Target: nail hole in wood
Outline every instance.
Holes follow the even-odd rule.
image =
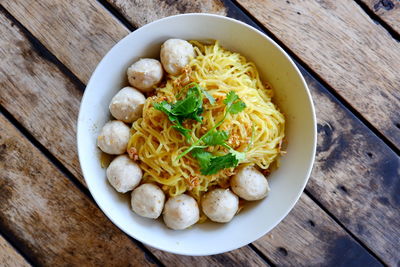
[[[295,12],[299,15],[301,15],[301,13],[299,12]]]
[[[339,189],[346,193],[348,193],[348,191],[346,187],[342,185],[341,186],[340,184]]]
[[[388,11],[392,10],[395,6],[395,5],[392,0],[381,0],[377,2],[374,6],[375,11],[377,11],[381,8],[383,8],[387,11]]]
[[[374,157],[373,156],[373,154],[371,152],[367,152],[367,156],[370,158]]]
[[[311,227],[315,227],[315,224],[312,220],[308,220],[308,224],[309,223]]]
[[[282,255],[287,256],[288,255],[288,251],[284,248],[283,247],[279,247],[278,250]]]

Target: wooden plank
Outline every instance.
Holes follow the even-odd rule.
[[[25,267],[32,266],[10,245],[0,234],[0,260],[1,266],[8,267]]]
[[[179,256],[149,247],[155,256],[162,260],[163,263],[167,266],[192,266],[201,267],[218,266],[222,267],[229,266],[270,266],[265,262],[263,262],[259,256],[248,246],[243,247],[230,252],[209,256],[204,257],[194,256]],[[229,237],[226,237],[226,242],[229,242]]]
[[[333,222],[331,218],[317,206],[310,198],[303,194],[299,201],[288,217],[283,220],[271,233],[254,242],[254,245],[278,266],[362,266],[380,266],[379,262],[373,260],[371,255],[365,253],[365,250],[351,239],[348,235]]]
[[[396,242],[400,236],[400,207],[399,198],[397,193],[400,189],[396,179],[400,172],[399,157],[382,142],[366,127],[341,105],[314,79],[302,68],[303,73],[312,92],[318,116],[318,146],[317,157],[313,173],[307,188],[327,208],[368,246],[375,251],[384,259],[392,263],[400,260],[400,255],[395,254]],[[248,18],[227,1],[228,15],[249,22]],[[125,16],[132,11],[121,6],[120,8]],[[390,226],[382,230],[381,226],[383,221]],[[384,166],[380,166],[380,162],[385,162]]]
[[[227,11],[222,1],[218,0],[212,0],[194,1],[190,0],[170,1],[148,0],[138,0],[134,1],[118,0],[109,0],[108,2],[121,13],[123,13],[134,26],[138,28],[150,22],[169,16],[186,13],[209,13],[221,15],[226,15]],[[123,12],[129,9],[129,13]]]
[[[88,265],[114,265],[125,266],[129,264],[147,266],[153,265],[145,256],[143,251],[139,248],[127,237],[118,230],[89,199],[74,184],[49,162],[47,158],[27,140],[1,114],[0,119],[0,142],[1,156],[0,167],[2,171],[2,176],[0,180],[0,224],[2,231],[14,236],[21,251],[30,256],[35,264],[50,266],[56,266],[65,264],[76,265],[84,263]]]
[[[366,4],[371,11],[372,11],[391,27],[394,30],[399,34],[400,34],[400,1],[398,0],[361,0],[362,3]]]
[[[305,70],[300,68],[312,92],[316,105],[316,111],[318,119],[318,142],[316,162],[307,190],[348,228],[368,246],[373,250],[379,251],[384,259],[388,258],[389,262],[397,262],[400,256],[395,256],[396,244],[400,236],[399,226],[400,206],[398,192],[400,188],[396,178],[400,175],[400,168],[399,157],[387,147],[366,127],[361,123],[347,110],[340,105],[335,98]],[[246,16],[231,7],[228,15],[232,14],[238,18],[249,22]],[[382,223],[390,226],[382,231],[381,227]]]
[[[292,246],[293,250],[302,248],[310,246],[307,240],[299,238],[293,241],[289,239],[289,236],[298,235],[300,236],[311,235],[317,240],[319,236],[329,235],[324,232],[324,229],[317,229],[321,232],[309,233],[308,229],[305,228],[300,231],[297,228],[295,233],[293,228],[292,230],[289,229],[282,237],[283,240],[287,239],[291,241],[289,242]],[[175,262],[185,260],[188,264],[192,264],[191,260],[194,260],[191,258],[187,258],[183,257],[179,258],[171,259],[171,257],[176,257],[176,256],[164,253],[153,251],[163,261],[171,264]],[[329,229],[333,229],[331,234],[328,234],[331,236],[342,236],[343,232],[338,225],[330,221],[322,222],[330,225]],[[205,264],[213,262],[214,259],[222,259],[225,260],[227,254],[223,254],[224,257],[218,256],[220,257],[209,258],[205,257],[199,258],[195,258],[197,264]],[[317,246],[309,249],[312,251],[320,251],[316,255],[326,255],[329,251],[329,247],[318,248]],[[246,256],[241,256],[248,253],[247,248],[244,248],[247,250],[240,254],[240,251],[236,251],[232,254],[237,258],[246,259]],[[309,254],[300,259],[295,260],[298,262],[302,262],[306,264],[312,260],[309,258],[312,254]],[[364,251],[363,252],[362,258],[368,258],[371,262],[372,266],[375,262],[374,259],[370,258],[367,252],[360,248],[360,251]],[[35,124],[30,123],[30,117],[22,117],[23,120],[25,120],[24,125],[28,125],[28,129],[31,131],[30,127]],[[345,234],[349,240],[348,242],[354,247],[358,246],[356,242],[349,236]],[[294,223],[299,219],[295,217],[290,216],[285,220]],[[355,258],[351,253],[340,259],[345,260]],[[304,202],[299,202],[299,208],[303,210],[308,210],[304,206]],[[65,94],[66,96],[70,95],[67,91],[59,90],[57,94]],[[315,209],[322,213],[323,213],[318,207],[315,203],[311,202]],[[13,112],[18,113],[20,108],[16,107]],[[47,94],[43,94],[43,101],[49,101],[45,99]],[[312,214],[305,213],[308,217],[313,217]],[[9,91],[18,90],[18,86]],[[103,26],[103,30],[107,30],[107,28]],[[62,122],[62,121],[56,121],[58,124]],[[68,114],[63,112],[62,112],[58,111],[63,114]],[[318,260],[323,260],[323,256],[322,257]],[[357,120],[353,123],[359,123]],[[71,90],[70,86],[66,87]],[[66,148],[72,147],[67,145]],[[12,56],[16,58],[16,55]],[[25,89],[29,91],[29,88]],[[34,82],[31,84],[35,84]],[[40,138],[39,136],[36,138]],[[200,263],[200,259],[202,260]]]
[[[33,52],[32,48],[36,45],[14,24],[1,15],[1,24],[0,55],[2,59],[0,66],[0,79],[2,91],[0,95],[0,103],[16,117],[25,127],[30,129],[32,134],[60,160],[64,163],[71,172],[83,182],[78,159],[76,145],[76,119],[78,115],[82,91],[61,73],[57,67],[47,62],[49,58],[43,50],[38,53]],[[60,95],[60,91],[69,93]],[[30,122],[24,118],[31,118]]]
[[[311,68],[351,105],[356,110],[398,148],[400,148],[400,78],[398,71],[400,67],[400,43],[394,39],[380,26],[375,24],[355,2],[346,0],[334,1],[308,1],[292,0],[288,1],[274,0],[268,1],[238,0],[239,3]]]
[[[107,51],[118,41],[128,33],[128,30],[124,27],[111,16],[108,11],[98,5],[95,0],[80,0],[72,2],[60,1],[20,1],[6,0],[1,3],[11,13],[18,18],[21,23],[28,27],[31,32],[54,54],[82,81],[86,83],[97,64]],[[107,25],[108,31],[102,31],[103,25]],[[73,16],[76,20],[70,21]]]
[[[77,175],[80,182],[84,183],[76,156],[75,129],[80,100],[82,93],[77,86],[61,72],[58,68],[41,56],[44,54],[37,51],[38,47],[33,46],[17,26],[1,15],[1,20],[0,32],[3,37],[0,44],[0,55],[3,60],[0,64],[0,83],[4,92],[0,96],[1,103],[31,134],[66,166],[68,170]],[[176,263],[180,262],[205,266],[211,265],[238,264],[245,261],[254,266],[266,265],[264,261],[252,250],[248,247],[218,256],[206,257],[184,257],[162,252],[151,248],[160,260],[170,263]],[[123,242],[130,242],[124,239],[114,246],[128,246]],[[50,194],[48,201],[56,202]],[[118,231],[119,235],[124,237],[124,235]]]
[[[318,137],[317,156],[311,178],[306,188],[312,195],[366,245],[388,263],[394,265],[400,262],[400,255],[397,251],[400,238],[400,158],[380,140],[364,125],[350,116],[348,111],[343,109],[340,104],[332,102],[332,97],[321,98],[323,90],[319,84],[307,79],[308,83],[311,87],[316,100],[316,112],[318,116]]]

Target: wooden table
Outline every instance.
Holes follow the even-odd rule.
[[[1,86],[0,145],[1,170],[0,187],[0,266],[44,265],[48,266],[71,265],[82,266],[145,266],[149,265],[190,266],[328,265],[400,266],[400,0],[256,0],[220,1],[104,0],[72,1],[50,0],[1,0],[0,78]],[[318,144],[316,160],[312,174],[305,191],[293,210],[273,231],[249,245],[228,253],[204,257],[178,256],[154,249],[130,238],[113,225],[97,207],[85,185],[79,166],[76,148],[76,123],[81,97],[89,78],[98,62],[113,45],[130,32],[151,21],[170,15],[191,12],[206,12],[220,14],[241,20],[263,31],[281,45],[295,60],[306,79],[312,93],[318,120]]]

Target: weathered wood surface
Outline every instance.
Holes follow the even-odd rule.
[[[387,137],[396,147],[400,149],[400,78],[399,74],[400,64],[400,43],[394,39],[380,26],[375,24],[361,8],[355,2],[348,0],[303,1],[297,0],[284,1],[280,0],[263,1],[247,0],[238,0],[239,3],[312,69],[377,129]]]
[[[394,30],[399,34],[400,34],[400,1],[398,0],[361,0],[361,2],[362,2],[368,6],[371,11],[372,11],[384,21]]]
[[[203,267],[216,266],[220,267],[233,266],[252,266],[256,267],[261,266],[271,266],[267,263],[262,261],[262,260],[249,246],[245,246],[241,248],[230,252],[209,256],[180,256],[169,253],[149,247],[150,251],[158,258],[162,260],[162,263],[168,266],[186,266]],[[225,242],[230,242],[229,237],[227,237]]]
[[[128,33],[128,30],[124,27],[101,6],[95,0],[59,1],[44,0],[42,1],[22,1],[4,0],[1,4],[11,13],[37,37],[52,53],[61,52],[57,56],[81,81],[86,83],[91,75],[100,59],[104,56],[104,52],[108,50],[118,41]],[[105,25],[109,31],[102,30]],[[71,21],[71,17],[77,20]]]
[[[282,221],[270,234],[266,235],[253,243],[258,249],[270,258],[272,262],[279,266],[381,266],[381,264],[373,259],[371,255],[365,253],[365,250],[356,243],[352,241],[346,233],[335,224],[329,216],[318,207],[314,203],[310,198],[303,194],[299,201],[291,212],[289,216]],[[303,247],[299,247],[297,243],[303,243]]]
[[[6,267],[26,267],[31,266],[11,245],[0,235],[0,265]]]
[[[221,15],[226,15],[227,11],[222,1],[218,0],[205,0],[201,1],[185,0],[174,1],[146,0],[135,0],[131,1],[121,0],[108,0],[119,12],[124,14],[135,27],[139,27],[155,20],[174,15],[185,13],[201,13],[203,12]],[[124,13],[124,10],[129,10],[129,13]]]
[[[79,170],[79,165],[76,154],[75,127],[82,91],[51,62],[43,58],[44,54],[34,49],[41,49],[32,45],[29,40],[19,29],[3,16],[1,16],[0,32],[3,36],[0,48],[0,54],[3,60],[0,64],[0,84],[3,91],[0,97],[2,105],[43,145],[48,148],[53,155],[65,164],[68,170],[77,175],[80,182],[84,183],[83,178]],[[152,249],[160,260],[170,263],[194,264],[204,266],[222,266],[227,263],[232,265],[246,262],[250,265],[258,266],[266,264],[250,247],[245,247],[236,251],[217,256],[205,257],[187,257],[170,254]],[[131,242],[122,238],[121,243],[117,245],[112,242],[107,241],[109,246],[118,246],[121,250],[125,246],[132,246]],[[57,201],[50,194],[47,199],[57,205]],[[120,236],[125,237],[123,233],[112,227]],[[43,258],[49,257],[43,249]],[[107,220],[103,214],[102,220]],[[50,170],[46,174],[51,175]],[[61,201],[58,205],[64,205]],[[74,204],[70,204],[72,209]],[[59,252],[62,253],[62,247]]]
[[[399,196],[400,184],[396,178],[400,176],[400,165],[398,156],[392,151],[350,113],[337,103],[315,80],[302,70],[312,91],[315,102],[318,120],[318,150],[316,162],[310,181],[307,188],[324,206],[350,229],[368,246],[382,257],[392,263],[400,260],[400,255],[395,253],[400,233],[400,201]],[[244,15],[234,11],[235,7],[230,5],[228,14],[245,21]],[[126,15],[133,11],[120,6],[120,10]],[[382,223],[389,226],[383,231],[381,227]],[[140,23],[133,20],[134,25]]]
[[[148,266],[153,265],[145,256],[143,251],[134,244],[126,235],[122,234],[82,192],[52,164],[48,160],[43,154],[21,135],[22,134],[0,114],[0,144],[1,154],[0,168],[2,172],[0,183],[0,226],[2,231],[14,236],[19,249],[29,256],[32,263],[49,266],[59,266],[64,264],[77,265],[84,263],[89,266],[123,266],[134,265]]]
[[[309,251],[318,251],[315,253],[311,253],[307,256],[311,257],[313,255],[327,255],[328,251],[331,248],[327,246],[321,248],[309,246],[309,241],[310,240],[318,240],[320,236],[329,236],[321,229],[322,232],[311,232],[307,229],[303,229],[304,233],[296,229],[296,232],[285,231],[285,235],[280,235],[279,239],[276,239],[277,244],[287,244],[290,250],[297,251],[304,247],[312,247]],[[341,230],[339,226],[331,221],[324,222],[321,224],[328,224],[329,228],[327,229],[332,229],[333,233],[328,235],[332,237],[336,236],[337,238],[343,235],[343,231]],[[299,219],[290,215],[285,221],[295,225],[298,220]],[[295,235],[298,236],[308,236],[312,235],[308,241],[300,238],[293,240],[288,237]],[[297,258],[296,262],[302,261],[305,264],[311,260],[305,256],[302,258]],[[348,241],[347,245],[348,244],[352,244],[352,246],[359,246],[347,235],[345,235]],[[304,202],[298,203],[299,209],[306,210],[308,209],[304,206]],[[348,255],[348,258],[342,258],[345,260],[355,258],[354,255]],[[314,202],[310,201],[314,206],[314,210],[320,210]],[[32,123],[26,122],[23,124],[31,127]],[[305,213],[308,217],[313,217],[312,214]],[[58,94],[63,94],[62,88],[58,92]],[[168,258],[160,259],[170,262]],[[291,258],[287,258],[287,262],[290,263]],[[46,98],[46,94],[43,94],[42,98]],[[334,114],[336,112],[331,110],[330,113]],[[368,258],[366,254],[361,257]],[[62,56],[56,54],[57,57],[61,58]],[[65,95],[70,95],[66,90]],[[19,112],[17,107],[14,112]],[[103,30],[107,30],[107,28],[103,26]],[[66,86],[70,90],[72,90],[70,86]],[[360,251],[364,251],[363,253],[366,253],[363,249],[360,249]],[[322,101],[321,99],[322,103],[326,102],[327,100]],[[172,257],[171,255],[167,254],[168,257]],[[24,118],[25,120],[29,120],[29,118]],[[63,113],[62,111],[58,111],[59,113]],[[356,120],[354,123],[358,123]],[[66,147],[72,147],[67,145]],[[319,259],[313,259],[317,261]],[[235,251],[235,256],[237,253]],[[73,46],[73,42],[71,45]],[[27,128],[31,131],[31,129]]]
[[[31,133],[45,147],[61,161],[65,164],[70,171],[83,182],[78,159],[76,145],[76,119],[78,115],[82,91],[61,73],[56,66],[47,63],[52,59],[41,49],[38,54],[31,49],[36,45],[20,31],[16,25],[12,23],[2,15],[1,22],[0,56],[2,60],[0,64],[0,85],[1,89],[0,100],[1,105],[11,112],[24,127],[30,129]],[[58,92],[69,92],[62,95]],[[30,118],[29,122],[26,118]]]
[[[325,89],[302,68],[300,68],[311,90],[314,99],[318,121],[318,142],[316,162],[307,190],[348,228],[368,246],[374,244],[372,250],[377,247],[383,258],[387,258],[393,263],[400,260],[400,256],[395,252],[400,234],[400,203],[399,198],[400,184],[398,180],[400,176],[400,164],[399,157],[386,146],[348,111],[341,106]],[[249,22],[247,17],[231,8],[230,13],[240,19]],[[382,230],[381,224],[388,225],[386,229]]]
[[[397,253],[400,235],[400,158],[381,141],[364,125],[352,117],[348,111],[343,109],[340,104],[329,101],[317,83],[307,78],[308,84],[312,90],[316,105],[316,112],[318,116],[318,138],[317,155],[312,174],[306,189],[348,229],[386,262],[390,264],[397,264],[400,260],[400,254]]]

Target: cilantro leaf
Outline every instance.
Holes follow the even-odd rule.
[[[174,123],[175,123],[179,120],[178,119],[175,115],[171,113],[171,106],[168,102],[164,101],[160,103],[155,103],[153,104],[154,108],[163,112],[167,115],[169,120]]]
[[[209,165],[210,161],[213,156],[210,152],[208,152],[203,149],[199,148],[196,148],[191,151],[192,156],[197,160],[201,169],[206,169]]]
[[[190,114],[187,114],[186,117],[188,119],[193,119],[199,122],[202,122],[203,118],[201,115],[203,111],[203,108],[201,107],[199,108],[195,111]]]
[[[172,126],[172,128],[176,129],[178,131],[183,135],[184,135],[187,140],[190,140],[190,134],[191,130],[184,127],[179,123]]]
[[[224,103],[227,107],[227,112],[232,114],[236,114],[244,110],[245,107],[246,109],[246,104],[240,99],[234,91],[230,91],[227,95],[224,101]]]
[[[240,152],[233,149],[229,149],[231,150],[229,151],[239,162],[244,160],[245,158],[246,153],[244,152]]]
[[[192,83],[193,86],[189,88],[185,98],[174,103],[169,103],[165,101],[158,103],[153,103],[154,108],[163,112],[167,115],[170,121],[174,124],[173,128],[177,130],[185,136],[188,141],[190,140],[190,130],[182,126],[183,121],[187,119],[193,119],[199,122],[202,122],[203,118],[201,115],[203,112],[203,106],[202,108],[203,100],[203,91],[196,83]]]
[[[231,163],[232,166],[228,166],[231,167],[236,166],[239,162],[245,159],[245,152],[239,152],[232,149],[226,142],[229,136],[227,132],[221,131],[216,130],[223,122],[228,114],[236,114],[242,111],[246,108],[246,105],[239,97],[234,91],[230,91],[223,102],[226,106],[225,114],[221,120],[216,123],[213,127],[177,157],[177,161],[178,160],[193,150],[202,146],[199,144],[204,143],[205,147],[210,146],[221,145],[229,150],[230,153],[220,157],[226,157],[225,160],[229,158],[234,158],[234,162],[236,162],[236,164]],[[204,169],[204,162],[202,162],[203,166],[200,171],[204,174],[210,172],[209,170],[210,166]],[[216,164],[224,158],[218,160],[215,158],[221,158],[212,156],[210,163]],[[212,169],[217,169],[216,172],[218,172],[219,167],[213,166]],[[228,163],[222,162],[221,166]],[[215,173],[215,170],[211,170],[211,173]],[[227,167],[220,167],[222,169]]]
[[[229,106],[237,100],[240,98],[237,95],[234,91],[230,91],[227,95],[224,101],[223,101],[225,105]]]
[[[172,122],[177,120],[176,116],[171,112],[172,108],[170,104],[168,102],[164,101],[163,101],[159,103],[153,103],[153,106],[154,108],[163,112],[167,115],[170,121]]]
[[[185,99],[177,101],[173,106],[171,112],[176,115],[185,117],[191,114],[195,113],[197,114],[200,108],[202,113],[202,98],[203,100],[202,94],[200,88],[196,85],[192,87],[188,89],[188,91]]]
[[[176,116],[185,116],[194,112],[198,109],[199,105],[199,102],[197,97],[193,95],[191,95],[182,100],[177,101],[173,106],[170,112]]]
[[[187,129],[188,128],[183,127],[182,122],[180,117],[172,113],[172,108],[170,104],[168,102],[164,101],[163,102],[157,103],[153,103],[154,108],[163,112],[167,115],[170,121],[174,124],[172,127],[184,135],[187,140],[191,139],[190,138],[190,134],[191,130]]]
[[[211,175],[216,173],[223,169],[232,167],[236,167],[239,163],[239,162],[245,158],[245,153],[236,151],[231,149],[230,153],[226,154],[222,156],[215,156],[211,153],[206,151],[202,148],[196,148],[191,151],[192,156],[198,161],[200,168],[200,172],[204,175]]]
[[[238,102],[232,104],[230,108],[229,109],[229,113],[234,114],[236,114],[242,111],[246,108],[246,104],[242,101],[238,101]]]
[[[190,87],[190,89],[195,89],[197,91],[202,93],[209,101],[212,105],[214,105],[216,101],[215,102],[215,98],[211,95],[202,87],[196,83],[193,82],[186,86]]]
[[[215,132],[211,132],[204,137],[203,141],[206,145],[211,146],[219,145],[223,145],[226,143],[224,142],[228,140],[229,135],[227,131],[213,131]]]
[[[235,167],[237,166],[239,162],[236,157],[236,156],[230,153],[227,154],[222,156],[216,156],[212,157],[208,164],[209,165],[204,168],[202,166],[200,170],[203,175],[210,175],[215,174],[219,171],[226,168]]]
[[[163,101],[159,103],[153,103],[154,108],[155,108],[166,113],[170,113],[172,108],[170,104],[164,100],[165,101]]]
[[[202,92],[212,105],[214,105],[216,101],[214,97],[207,92],[204,88],[200,87],[200,89]]]

